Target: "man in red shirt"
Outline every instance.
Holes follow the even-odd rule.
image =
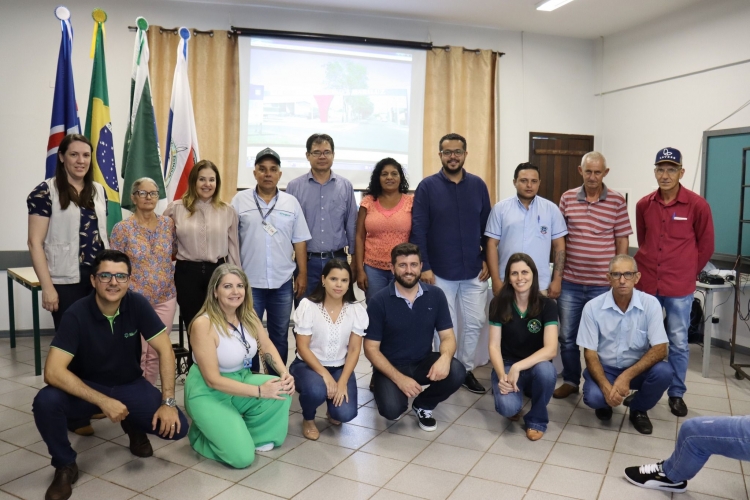
[[[683,399],[689,355],[687,336],[696,277],[710,259],[714,251],[714,229],[710,207],[702,197],[683,187],[679,181],[684,175],[681,154],[677,149],[667,147],[657,153],[654,170],[659,189],[641,199],[636,206],[636,228],[639,247],[635,257],[642,276],[636,288],[656,297],[665,309],[667,318],[667,332],[669,339],[669,362],[674,372],[673,379],[668,391],[670,409],[674,415],[682,417],[688,413]]]

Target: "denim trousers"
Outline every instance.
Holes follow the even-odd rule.
[[[384,288],[386,288],[394,278],[393,273],[389,270],[378,269],[365,264],[364,267],[368,282],[366,292],[365,290],[366,303],[369,303],[370,299],[378,292]]]
[[[744,416],[724,417],[712,416],[710,417],[698,417],[686,420],[682,425],[679,432],[674,452],[663,464],[663,471],[672,482],[679,482],[691,479],[698,473],[708,460],[714,454],[738,460],[750,460],[750,416]]]
[[[456,338],[457,346],[456,357],[463,365],[468,373],[475,368],[475,357],[478,340],[487,319],[486,311],[488,283],[475,278],[467,280],[453,281],[443,279],[436,275],[435,283],[445,294],[447,300]],[[457,304],[461,309],[463,324],[459,326],[457,319]]]
[[[562,375],[563,381],[576,387],[580,384],[582,369],[580,358],[580,349],[576,342],[579,325],[583,308],[587,302],[610,290],[610,286],[602,286],[582,285],[563,280],[561,293],[557,301],[560,320],[560,329],[559,336],[560,350],[563,367]]]
[[[672,369],[669,363],[661,361],[631,380],[630,388],[638,391],[630,404],[631,411],[647,411],[653,408],[662,397],[672,379]],[[587,368],[583,372],[584,381],[583,390],[583,399],[585,404],[591,408],[596,409],[609,407],[599,385],[593,380]],[[609,382],[613,384],[616,379],[626,368],[619,368],[607,366],[603,366],[604,374]]]
[[[67,425],[68,420],[87,420],[93,415],[101,411],[97,406],[52,386],[45,386],[35,397],[33,403],[33,412],[36,426],[48,449],[53,467],[58,468],[75,462],[77,456],[69,441]],[[127,407],[129,413],[125,420],[143,432],[151,434],[157,434],[159,427],[152,431],[152,418],[161,405],[162,393],[144,378],[140,377],[129,384],[111,387],[84,380],[84,384],[108,397],[118,400]],[[181,430],[172,437],[163,439],[179,440],[187,435],[189,425],[182,411],[178,409]]]
[[[555,388],[557,374],[554,365],[547,361],[542,361],[530,368],[519,373],[517,384],[519,391],[501,395],[498,385],[500,379],[493,368],[491,375],[492,385],[496,412],[506,417],[511,417],[517,414],[523,408],[523,397],[525,393],[530,394],[531,408],[523,417],[527,428],[545,432],[549,421],[547,407]],[[509,360],[504,360],[506,374],[510,370],[515,361]]]
[[[334,406],[333,400],[327,398],[327,389],[322,377],[303,361],[296,357],[289,368],[290,374],[294,377],[296,389],[300,394],[299,398],[304,420],[313,420],[318,407],[326,401],[328,413],[333,419],[343,422],[349,422],[358,415],[358,401],[356,379],[354,371],[350,376],[347,382],[347,392],[349,401],[344,400],[340,406]],[[334,379],[338,381],[343,373],[343,366],[337,367],[325,367]]]
[[[666,312],[666,331],[669,341],[669,350],[668,361],[673,370],[673,378],[667,392],[669,397],[682,397],[687,390],[685,382],[689,359],[688,332],[694,293],[681,297],[668,297],[655,295]]]
[[[291,279],[277,289],[252,288],[253,306],[258,317],[262,319],[265,312],[267,316],[267,330],[271,341],[276,348],[285,366],[287,362],[288,346],[288,334],[294,294],[293,289],[293,280]],[[257,356],[253,363],[253,370],[258,371]],[[274,373],[269,368],[269,373]]]
[[[413,400],[413,407],[428,410],[434,410],[440,402],[444,401],[459,389],[465,378],[466,372],[462,364],[452,357],[449,373],[444,379],[435,382],[427,378],[430,368],[440,357],[440,353],[433,352],[421,361],[403,365],[393,365],[399,372],[413,379],[420,385],[430,385]],[[374,398],[380,415],[389,420],[395,420],[405,412],[407,408],[408,398],[392,380],[375,369],[373,373],[374,391]]]

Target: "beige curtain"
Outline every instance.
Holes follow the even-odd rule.
[[[237,37],[226,31],[214,30],[213,36],[193,31],[193,36],[189,39],[188,71],[199,145],[200,159],[209,159],[219,167],[222,183],[221,194],[224,201],[229,202],[236,193],[238,160],[240,79],[239,74],[239,51]],[[148,31],[150,58],[149,67],[152,85],[152,93],[162,156],[167,153],[166,141],[171,95],[179,36],[175,30],[163,30],[158,26],[151,26]]]
[[[496,109],[495,96],[497,54],[489,50],[467,51],[460,47],[451,47],[449,51],[439,47],[427,53],[425,96],[423,147],[423,176],[430,175],[440,170],[441,164],[438,156],[439,138],[448,133],[458,133],[466,138],[468,154],[465,167],[468,171],[481,177],[487,184],[492,202],[496,200]]]

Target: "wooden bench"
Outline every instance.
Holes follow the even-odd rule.
[[[41,290],[41,286],[33,268],[31,267],[7,269],[8,289],[9,322],[10,328],[10,348],[16,348],[15,329],[15,319],[13,285],[14,281],[31,291],[32,295],[32,312],[33,322],[34,344],[35,375],[40,376],[42,371],[41,360],[40,333],[38,305],[38,294]]]

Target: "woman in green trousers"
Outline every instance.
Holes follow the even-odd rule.
[[[294,379],[288,372],[253,308],[247,277],[240,267],[224,263],[215,270],[210,280],[207,296],[202,308],[189,327],[194,363],[185,382],[185,403],[187,412],[193,420],[188,436],[192,447],[201,455],[236,468],[244,468],[252,464],[256,451],[268,451],[282,444],[287,434],[289,409],[294,391]],[[255,353],[259,354],[261,368],[266,365],[282,377],[252,373],[251,366]]]

